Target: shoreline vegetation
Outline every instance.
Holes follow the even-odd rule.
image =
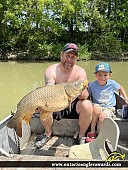
[[[58,61],[59,59],[59,54],[56,58],[53,56],[48,55],[44,56],[43,55],[41,56],[37,54],[30,53],[27,51],[21,51],[19,52],[15,51],[5,52],[1,51],[0,54],[0,61],[21,61],[19,60],[28,61],[36,61],[40,60],[44,61],[48,60],[46,61]],[[108,56],[111,54],[102,53],[97,51],[95,51],[91,53],[87,53],[86,51],[85,57],[84,59],[83,54],[81,55],[80,53],[79,56],[78,61],[83,60],[97,60],[114,61],[128,61],[128,52],[126,52],[122,54],[116,53],[118,54],[114,54],[114,56],[117,55],[117,57]]]
[[[124,61],[128,60],[128,12],[127,8],[128,4],[126,0],[121,1],[117,1],[113,0],[109,1],[101,0],[103,1],[76,0],[66,1],[60,0],[55,1],[51,0],[43,0],[15,1],[15,3],[11,0],[5,0],[0,2],[0,60],[27,60],[29,61],[40,60],[59,61],[60,53],[66,43],[74,43],[78,45],[79,51],[79,60],[89,60]]]

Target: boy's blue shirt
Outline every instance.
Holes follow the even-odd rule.
[[[89,94],[92,98],[92,102],[95,103],[100,104],[100,106],[107,108],[114,107],[116,104],[116,98],[114,93],[115,91],[119,91],[120,87],[120,83],[119,85],[116,81],[112,80],[109,79],[106,84],[107,85],[101,86],[99,85],[97,80],[93,81],[95,82],[90,82],[89,85],[88,89],[89,93]]]

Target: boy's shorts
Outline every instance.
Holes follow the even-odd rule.
[[[115,114],[115,107],[112,107],[108,108],[102,107],[98,104],[93,103],[92,105],[95,106],[95,105],[99,105],[101,108],[101,114],[104,114],[105,113],[108,117],[113,118],[115,117],[114,112]]]
[[[59,120],[63,118],[74,119],[78,119],[79,117],[79,115],[76,111],[76,105],[79,100],[77,97],[72,103],[71,106],[71,112],[69,112],[69,108],[67,108],[61,111],[55,112],[53,112],[53,118],[57,120]]]

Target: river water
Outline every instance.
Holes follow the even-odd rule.
[[[11,111],[15,111],[16,109],[17,104],[23,96],[24,96],[29,92],[42,85],[44,85],[44,72],[47,67],[56,62],[23,62],[9,61],[7,62],[0,62],[0,113],[0,120],[1,120],[11,113]],[[111,78],[115,80],[123,86],[128,94],[128,82],[127,78],[128,68],[128,62],[117,62],[113,61],[115,62],[108,62],[111,66],[113,72]],[[88,80],[91,81],[95,80],[95,77],[93,73],[94,71],[95,65],[99,63],[101,61],[97,61],[94,60],[90,61],[78,61],[77,64],[84,68],[86,71],[88,76]]]

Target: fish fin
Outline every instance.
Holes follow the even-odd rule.
[[[71,107],[72,99],[70,99],[69,102],[69,111],[71,114]]]
[[[71,114],[71,103],[69,103],[69,111]]]
[[[28,114],[22,119],[24,119],[27,125],[28,125],[32,117],[32,115]]]
[[[22,137],[22,121],[19,121],[19,123],[17,123],[16,130],[15,128],[17,136]]]
[[[46,120],[45,119],[50,115],[48,114],[52,112],[42,111],[44,112],[41,112],[40,116],[42,120]]]
[[[22,137],[22,122],[19,118],[17,121],[16,117],[14,117],[8,122],[7,127],[12,129],[13,127],[15,129],[17,136]]]

